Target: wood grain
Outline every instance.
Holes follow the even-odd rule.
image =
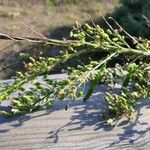
[[[150,111],[149,106],[150,102],[148,98],[137,105],[136,114],[136,118],[131,122],[127,123],[123,120],[119,121],[116,125],[112,126],[106,126],[100,117],[100,110],[106,107],[101,91],[105,90],[105,87],[101,87],[92,95],[91,99],[85,102],[81,100],[72,102],[68,100],[63,102],[57,101],[51,109],[40,111],[22,116],[14,118],[7,119],[0,117],[0,150],[47,150],[51,149],[58,150],[103,150],[114,150],[118,149],[127,150],[148,150],[150,146]],[[68,101],[69,103],[69,108],[66,112],[65,107]]]

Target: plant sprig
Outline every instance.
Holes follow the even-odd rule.
[[[55,100],[58,99],[63,100],[68,98],[75,99],[82,97],[84,101],[88,99],[92,94],[97,86],[104,84],[112,88],[109,88],[109,92],[104,93],[106,102],[108,105],[108,109],[107,122],[109,123],[120,118],[120,117],[125,116],[129,119],[132,118],[135,109],[136,103],[144,97],[149,97],[150,93],[150,66],[149,62],[150,52],[150,41],[146,40],[137,44],[135,48],[131,48],[127,42],[124,36],[117,32],[112,32],[115,30],[112,28],[105,31],[98,25],[93,27],[87,24],[83,25],[77,22],[70,34],[72,38],[77,39],[72,41],[64,41],[56,40],[53,42],[46,41],[47,44],[57,45],[66,47],[65,51],[61,51],[59,56],[55,57],[41,57],[36,60],[26,54],[21,54],[21,57],[31,61],[25,65],[27,70],[25,73],[17,72],[16,75],[16,81],[11,85],[3,89],[0,94],[0,102],[8,99],[11,94],[16,91],[20,91],[18,96],[12,99],[12,105],[11,114],[18,114],[30,112],[43,108],[46,108],[52,105]],[[68,67],[65,71],[68,75],[68,79],[57,80],[49,79],[48,75],[53,68],[70,60],[76,58],[80,58],[80,55],[94,53],[92,52],[104,53],[108,55],[104,57],[97,61],[90,60],[88,64],[84,65],[82,64],[77,66],[76,68],[72,67]],[[127,61],[121,64],[121,65],[117,63],[113,65],[115,67],[110,67],[108,63],[121,56],[127,57]],[[117,93],[113,93],[113,88],[116,84],[120,84],[122,86]],[[86,94],[83,95],[84,88],[87,82],[90,82],[90,86]],[[32,84],[31,88],[26,91],[24,87],[24,84],[29,82]],[[39,83],[37,77],[43,74],[43,81]],[[8,114],[5,112],[1,111],[2,114]]]

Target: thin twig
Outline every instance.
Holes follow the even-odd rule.
[[[21,37],[11,36],[6,34],[0,33],[0,39],[3,40],[9,40],[21,42],[21,41],[25,41],[33,43],[46,43],[50,45],[64,46],[68,46],[70,44],[74,44],[80,41],[76,40],[62,40],[48,39],[49,38],[45,39],[33,37]]]
[[[143,50],[147,51],[148,50],[144,48],[136,39],[127,32],[124,28],[119,25],[119,24],[114,18],[110,17],[108,18],[112,20],[113,20],[117,26],[121,29],[122,29],[123,32],[129,37],[133,40],[134,44],[138,44]]]
[[[142,18],[145,19],[147,26],[150,27],[150,18],[149,20],[146,16],[142,15]]]
[[[118,38],[118,34],[114,29],[105,18],[105,17],[102,16],[103,19],[108,26],[112,31],[112,33],[113,31]],[[127,43],[126,41],[125,43],[124,39],[122,42],[130,49],[130,47]],[[115,44],[115,43],[114,42],[114,44]]]
[[[14,66],[20,62],[20,60],[16,61],[16,62],[5,67],[1,69],[0,70],[1,73],[3,71]]]
[[[84,12],[83,14],[89,17],[94,27],[96,27],[96,25],[94,21],[91,16],[92,15],[88,15],[90,14]]]
[[[119,25],[119,24],[114,18],[110,17],[107,19],[110,19],[114,21],[117,26],[121,29],[122,29],[123,32],[135,42],[136,45],[136,43],[139,44],[139,42],[132,36],[127,32],[126,31],[124,28]]]
[[[110,29],[116,34],[116,33],[112,27],[109,23],[105,18],[106,17],[101,16]]]
[[[0,50],[0,52],[1,52],[8,49],[9,48],[19,43],[20,42],[17,42],[13,43],[6,47]]]
[[[30,27],[22,21],[21,22],[22,24],[31,31],[44,39],[48,39],[47,40],[49,39],[43,35]]]

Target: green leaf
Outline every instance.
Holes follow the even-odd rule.
[[[96,86],[99,82],[103,76],[106,68],[106,64],[104,64],[100,69],[96,75],[94,79],[94,80],[91,81],[91,84],[88,91],[83,99],[83,101],[85,101],[90,97],[94,90]]]
[[[123,82],[122,86],[125,87],[127,87],[129,85],[131,78],[131,74],[129,72],[126,76],[126,77]]]
[[[97,80],[93,80],[92,82],[91,80],[91,84],[90,87],[88,91],[83,99],[83,101],[85,101],[90,97],[94,90],[97,84]]]

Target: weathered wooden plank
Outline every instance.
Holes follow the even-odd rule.
[[[89,101],[84,102],[81,100],[72,102],[68,100],[69,101],[62,102],[57,101],[51,109],[40,111],[15,118],[5,119],[4,118],[0,120],[0,150],[23,150],[27,149],[46,150],[52,149],[57,150],[68,150],[73,149],[78,150],[99,149],[97,150],[110,149],[114,150],[118,149],[141,150],[145,149],[145,150],[149,149],[150,143],[150,111],[149,106],[150,102],[149,99],[143,100],[143,102],[138,104],[136,114],[137,114],[135,119],[133,122],[125,124],[120,121],[114,127],[106,126],[100,118],[100,109],[105,108],[105,103],[102,95],[100,91],[104,91],[104,88],[100,88],[97,93],[96,91]],[[70,106],[67,111],[64,109],[67,103],[70,102]]]

